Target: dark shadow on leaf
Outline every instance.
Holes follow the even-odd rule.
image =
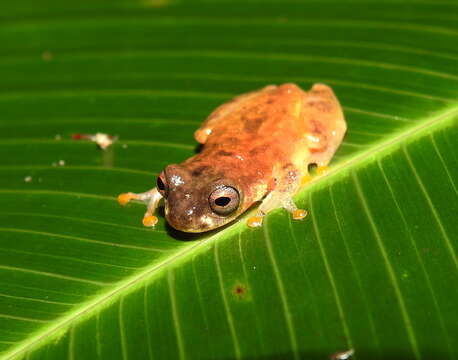
[[[195,146],[194,151],[196,153],[200,153],[202,150],[204,145],[199,143]]]
[[[189,241],[203,239],[211,236],[235,224],[237,220],[231,222],[227,224],[216,229],[200,233],[189,233],[180,231],[175,229],[168,224],[163,213],[161,215],[166,223],[165,227],[168,234],[172,237],[177,240],[184,241]]]

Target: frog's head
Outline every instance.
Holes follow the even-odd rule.
[[[165,215],[168,223],[175,229],[186,232],[205,232],[224,225],[236,218],[241,212],[243,197],[242,189],[232,180],[216,175],[209,166],[202,166],[191,169],[181,165],[168,165],[157,179],[157,187],[165,200]]]

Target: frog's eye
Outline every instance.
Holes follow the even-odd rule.
[[[209,201],[211,209],[218,215],[228,215],[235,211],[238,208],[240,200],[239,192],[235,188],[228,186],[221,186],[212,192],[209,197]]]
[[[164,174],[163,172],[158,176],[157,181],[157,188],[160,193],[163,197],[166,197],[167,192],[168,188],[167,184],[165,180]]]

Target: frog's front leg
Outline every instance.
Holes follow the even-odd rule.
[[[118,196],[118,201],[121,205],[125,205],[132,200],[138,200],[147,203],[147,210],[144,215],[143,220],[143,225],[148,227],[152,227],[156,225],[159,219],[154,215],[154,213],[159,203],[163,196],[159,192],[156,187],[144,193],[134,193],[130,192],[126,193],[123,193]]]
[[[294,220],[301,220],[307,216],[307,210],[297,208],[292,198],[300,186],[303,178],[298,170],[292,169],[280,180],[275,189],[270,192],[263,200],[255,216],[249,217],[247,224],[251,227],[261,227],[264,216],[269,212],[277,208],[282,207],[289,212],[290,212]]]

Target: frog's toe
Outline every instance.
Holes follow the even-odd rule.
[[[144,226],[147,227],[153,227],[157,224],[158,220],[159,219],[155,216],[150,214],[146,214],[143,219],[142,221]]]
[[[259,227],[262,225],[263,220],[263,216],[257,215],[249,218],[247,222],[247,225],[252,228]]]
[[[330,170],[328,166],[324,165],[322,166],[318,166],[316,169],[316,174],[319,175],[323,175],[329,172],[329,170]]]
[[[294,220],[300,220],[304,219],[307,215],[308,214],[307,210],[301,209],[297,209],[291,212],[291,213]]]
[[[312,181],[312,176],[308,175],[310,174],[305,174],[307,175],[302,176],[300,184],[303,185],[307,184]]]
[[[283,208],[290,212],[294,220],[300,220],[304,219],[307,215],[308,214],[307,210],[302,209],[298,209],[294,202],[292,198],[288,198],[283,201]]]
[[[136,194],[135,194],[128,192],[129,193],[124,193],[120,194],[117,198],[119,204],[123,206],[130,202],[131,200],[136,199]]]

